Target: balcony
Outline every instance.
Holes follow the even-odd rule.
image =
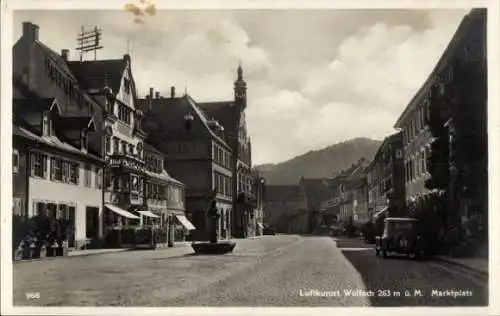
[[[135,155],[127,154],[114,154],[109,156],[107,160],[111,168],[122,168],[130,170],[144,172],[145,170],[145,162],[139,157]]]
[[[122,192],[106,191],[104,195],[104,199],[105,203],[110,203],[112,204],[124,206],[141,205],[143,204],[143,198],[141,193],[135,192]]]

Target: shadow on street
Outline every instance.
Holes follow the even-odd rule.
[[[337,246],[345,257],[359,273],[367,290],[372,290],[374,295],[369,297],[372,306],[394,307],[399,306],[488,306],[488,279],[471,281],[470,276],[458,273],[450,269],[442,268],[432,260],[413,260],[403,255],[394,254],[385,259],[376,256],[373,244],[367,244],[363,241],[358,239],[347,239],[341,238],[336,240]],[[466,291],[467,295],[461,294],[449,294],[453,291]],[[444,296],[439,294],[448,291]]]

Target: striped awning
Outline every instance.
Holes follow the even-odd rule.
[[[194,225],[183,215],[179,215],[175,214],[175,216],[184,227],[188,230],[194,230],[196,229]]]
[[[124,210],[114,205],[110,204],[105,204],[105,207],[117,214],[124,217],[132,219],[139,219],[141,218],[137,216],[126,210]]]

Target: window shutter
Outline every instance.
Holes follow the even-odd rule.
[[[62,178],[63,182],[67,183],[68,182],[69,166],[69,162],[67,161],[63,161],[62,164]]]
[[[77,163],[75,164],[76,168],[76,171],[75,169],[76,175],[76,184],[79,185],[80,168],[80,165],[81,164]]]
[[[35,172],[34,173],[35,161],[35,154],[32,152],[29,153],[30,165],[30,175],[33,176],[34,176]]]
[[[43,169],[43,178],[47,178],[48,168],[47,164],[48,162],[48,156],[46,155],[39,154],[41,157],[42,161],[41,161]]]
[[[53,156],[51,159],[50,169],[51,167],[50,176],[50,180],[54,180],[55,170],[55,166],[56,160]]]

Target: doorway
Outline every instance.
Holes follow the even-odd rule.
[[[95,207],[88,207],[87,205],[86,210],[86,237],[89,238],[94,239],[98,239],[99,235],[99,208]]]

